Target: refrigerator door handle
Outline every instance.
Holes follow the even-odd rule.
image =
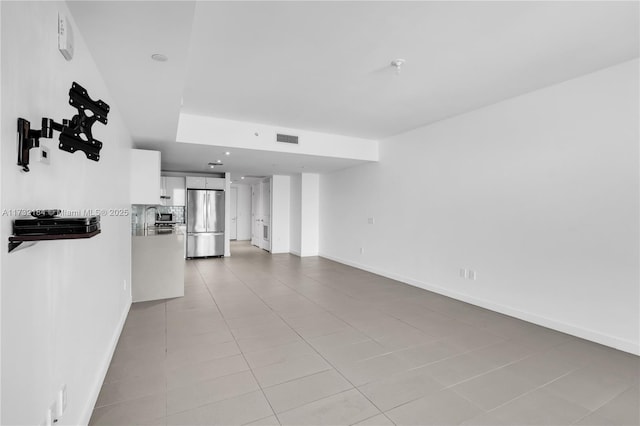
[[[209,201],[209,192],[205,192],[205,207],[203,211],[205,227],[206,232],[210,231],[209,230],[209,219],[208,215],[210,199]]]

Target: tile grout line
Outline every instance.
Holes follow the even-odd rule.
[[[631,384],[630,385],[620,392],[615,394],[614,396],[607,400],[603,403],[593,410],[587,409],[591,411],[590,412],[573,423],[574,424],[584,419],[590,415],[595,413],[602,408],[624,393],[630,390],[630,389],[635,385]],[[606,416],[602,416],[605,417],[606,419]],[[578,370],[573,370],[576,371]]]
[[[301,335],[288,323],[286,318],[283,317],[276,311],[259,295],[250,287],[239,278],[237,278],[267,306],[283,321],[292,328],[294,332],[310,346],[335,370],[342,376],[383,414],[387,419],[391,420],[383,410],[382,410],[360,391],[361,390],[345,377],[342,374],[336,367],[319,353],[316,348]],[[452,391],[457,395],[468,401],[485,413],[489,412],[476,403],[470,400],[463,395],[460,394],[451,388],[459,384],[469,381],[487,374],[501,369],[535,355],[546,352],[552,348],[548,348],[545,350],[537,351],[532,353],[525,357],[516,360],[504,365],[495,368],[480,374],[445,387],[441,390],[448,390]],[[322,309],[332,315],[376,342],[378,341],[361,330],[344,321],[343,319],[336,315],[331,311],[326,310],[312,300],[297,291],[278,278],[274,276],[275,279],[284,285]],[[452,356],[441,359],[432,363],[424,364],[428,365],[474,352],[486,348],[490,347],[494,344],[487,344],[489,345],[480,346]],[[375,309],[376,311],[389,316],[421,332],[424,332],[422,330],[386,312]],[[415,401],[423,397],[421,396],[393,407],[386,411],[391,410]],[[361,361],[372,359],[395,352],[394,350],[389,352],[360,360]],[[508,342],[512,340],[512,338],[502,336],[489,332],[491,334],[495,335],[500,338],[504,339],[503,342]],[[517,397],[505,402],[505,404],[525,395],[530,392],[523,393]],[[306,277],[315,281],[324,286],[325,285],[313,278],[303,274]],[[437,339],[432,343],[436,343],[443,340],[446,340],[446,337],[441,339]],[[359,302],[359,299],[347,294],[347,296]],[[409,371],[423,367],[422,365],[408,370]],[[403,373],[396,373],[388,377],[392,377]],[[424,308],[429,311],[439,313],[428,308]],[[482,331],[487,331],[480,328],[474,327]],[[408,348],[420,346],[419,344],[415,346],[411,346]],[[554,380],[556,380],[565,376],[563,375]],[[547,382],[539,387],[546,386]],[[535,388],[529,392],[539,389]],[[336,334],[334,333],[330,333],[326,335]],[[446,315],[449,318],[456,319]],[[562,343],[554,346],[560,346]],[[437,379],[433,379],[437,382]],[[344,292],[340,292],[345,294]]]
[[[330,362],[319,353],[316,348],[312,345],[291,326],[284,317],[283,317],[269,305],[265,302],[263,298],[259,295],[239,277],[229,268],[236,278],[238,278],[243,284],[246,287],[259,299],[266,305],[269,309],[273,313],[279,318],[297,335],[310,347],[334,370],[341,376],[355,389],[366,399],[376,408],[381,412],[379,413],[387,417],[381,409],[376,405],[365,395],[348,379]],[[325,310],[325,309],[306,297],[306,296],[292,289],[295,292],[303,297],[308,300],[315,305],[320,307],[324,312],[330,312]],[[275,280],[286,286],[286,287],[291,288],[285,283],[276,277],[274,275]],[[339,392],[328,396],[333,396],[343,392]],[[388,420],[395,424],[391,419],[390,419]],[[301,378],[292,379],[292,380],[297,380]],[[299,408],[300,407],[295,407],[291,409]],[[338,319],[342,321],[339,317]],[[333,315],[333,313],[330,314]],[[325,399],[321,398],[319,399]],[[326,371],[328,370],[323,370]],[[265,397],[266,399],[266,394]],[[314,402],[316,401],[311,401]],[[302,404],[305,405],[307,404]],[[289,411],[291,410],[286,410]],[[279,417],[278,420],[279,422]]]
[[[304,294],[299,292],[294,288],[290,286],[285,282],[281,280],[276,276],[274,276],[275,279],[293,291],[336,318],[366,336],[371,340],[379,344],[381,344],[378,340],[372,337],[365,332],[346,321],[332,311],[326,309],[309,298]],[[481,346],[443,358],[439,360],[409,369],[408,371],[449,359],[466,354],[492,346],[494,344],[486,344],[488,345]],[[421,329],[392,314],[375,307],[373,309],[377,312],[395,319],[426,335],[428,335]],[[324,287],[329,287],[358,302],[362,301],[351,294],[342,291],[338,288],[325,284],[313,277],[303,274],[303,276],[312,280]],[[462,320],[463,323],[471,326],[480,331],[484,331],[494,335],[497,337],[504,339],[503,342],[508,342],[512,339],[502,336],[501,336],[481,328],[476,327]],[[396,352],[400,352],[400,350],[390,350],[390,351],[360,360],[360,361],[364,361],[384,356]],[[457,319],[444,313],[438,312],[426,307],[424,307],[427,311],[444,316],[451,319],[456,320]],[[429,343],[435,343],[444,341],[448,338],[439,338]],[[254,294],[263,301],[263,303],[271,308],[255,291]],[[416,345],[401,349],[404,350],[416,347],[423,346],[421,345]],[[250,287],[245,284],[249,289],[253,291]],[[334,334],[333,332],[326,335]],[[315,336],[319,338],[323,336]],[[285,322],[287,321],[281,317]],[[404,285],[408,284],[402,283]]]
[[[303,294],[290,287],[286,284],[274,276],[276,280],[284,285],[288,288],[289,288],[297,294],[304,298],[308,300],[313,304],[317,306],[323,310],[321,311],[328,313],[333,316],[337,318],[341,321],[343,322],[345,321],[341,318],[335,315],[332,311],[328,311],[324,309],[324,307],[318,305]],[[168,338],[168,308],[166,302],[164,302],[163,305],[165,317],[165,325],[164,329],[165,333],[165,361],[168,351],[167,344]],[[240,278],[240,281],[262,301],[273,312],[274,310],[266,303],[264,299],[260,296],[250,287],[243,281]],[[204,285],[205,288],[212,297],[213,297],[210,290],[206,284],[199,270],[198,271],[198,272],[201,278],[201,284],[199,285]],[[362,332],[348,323],[344,323],[348,326],[360,332],[365,336],[369,338],[374,341],[377,341],[366,334],[366,333]],[[296,332],[302,339],[305,343],[306,343],[313,349],[317,352],[317,351],[314,346],[298,333]],[[290,328],[292,328],[290,324],[282,317],[278,314],[276,313],[277,316]],[[165,398],[165,409],[169,408],[168,407],[168,400],[167,402]],[[317,372],[303,377],[307,377],[311,376],[315,374],[319,374],[321,372]],[[165,390],[168,390],[167,386],[166,377],[165,378]],[[221,311],[220,312],[219,307],[217,307],[219,313],[220,313],[223,318],[224,318]],[[394,352],[392,351],[390,352],[386,352],[388,353],[377,355],[380,356],[384,355],[386,354]],[[375,358],[376,357],[368,357],[370,358],[365,358],[364,360]],[[235,341],[235,342],[237,346],[237,340],[234,338],[235,339],[229,341]],[[228,329],[230,330],[230,328],[225,320]],[[336,334],[334,333],[328,333],[327,335]],[[302,378],[301,376],[300,378],[293,379],[291,380],[296,380]],[[217,306],[217,304],[214,299],[213,302]],[[331,363],[327,363],[330,365],[335,369]],[[232,333],[231,333],[233,337],[235,337],[236,336]],[[230,373],[229,375],[233,374],[238,374],[236,373]],[[251,369],[250,365],[247,369]],[[319,355],[324,359],[320,353]],[[468,351],[466,352],[471,352],[472,350]],[[358,386],[354,386],[355,389]],[[232,269],[227,267],[227,268],[231,270]],[[236,276],[234,272],[234,276],[238,277]],[[320,336],[315,336],[318,337],[322,337]],[[462,354],[458,354],[456,355],[460,355]],[[246,359],[245,357],[245,361],[246,363]],[[335,370],[339,372],[337,369]],[[224,375],[224,376],[228,376],[228,375]],[[205,404],[203,405],[207,405],[209,404]],[[339,331],[337,332],[336,333],[339,333]],[[475,348],[478,349],[480,348]],[[415,367],[418,368],[420,367]],[[248,370],[243,370],[246,371]]]
[[[537,351],[532,353],[525,357],[513,361],[509,363],[495,368],[480,374],[445,387],[441,390],[450,390],[471,403],[482,411],[488,412],[472,401],[450,388],[457,385],[508,366],[540,353],[550,350],[550,347],[545,350]],[[326,310],[305,295],[297,291],[278,278],[274,276],[275,279],[293,291],[328,313],[340,320],[372,340],[379,343],[376,339],[366,334],[366,333],[346,322],[332,311]],[[266,305],[279,317],[288,325],[330,365],[341,375],[340,371],[320,354],[313,345],[302,336],[287,322],[286,318],[282,317],[279,313],[269,306],[267,302],[250,287],[239,278],[242,283],[248,288]],[[406,370],[409,371],[467,354],[487,348],[494,344],[489,344],[481,346],[423,365]],[[424,331],[387,312],[374,308],[376,311],[395,319],[423,333]],[[342,376],[367,399],[380,410],[382,414],[390,420],[384,411],[383,411],[361,392],[357,386],[353,385],[347,378]],[[399,351],[392,351],[377,355],[367,358],[359,361],[364,361],[387,355]],[[417,400],[424,396],[421,396],[393,407],[386,411],[389,411]],[[488,332],[502,339],[502,342],[509,342],[513,340],[512,338],[498,335],[489,331]],[[350,298],[360,302],[360,300],[349,294],[329,286],[337,291],[346,295]],[[326,287],[326,285],[312,277],[302,274],[307,278],[311,279],[321,285]],[[456,319],[449,316],[425,307],[426,310],[443,315],[454,320]],[[432,343],[436,343],[447,339],[448,338],[442,338],[433,341]],[[473,327],[479,330],[487,332],[484,328]],[[415,346],[410,346],[405,349],[422,346],[420,344]],[[403,373],[398,373],[388,376],[391,377],[396,376]],[[339,333],[339,331],[335,333],[329,333],[328,335]],[[464,324],[471,325],[464,321]],[[560,346],[562,343],[554,346]],[[436,382],[438,380],[433,378]]]
[[[231,331],[231,329],[224,314],[220,309],[210,288],[206,284],[206,282],[197,264],[196,263],[195,267],[205,284],[207,291],[216,307],[220,313],[228,329],[240,351],[240,353],[249,369],[265,400],[269,406],[272,412],[279,424],[281,424],[280,420],[277,414],[266,395],[261,385],[246,358],[242,349],[238,343],[235,335]],[[223,263],[224,267],[228,269],[237,279],[237,275],[233,271],[233,270]],[[246,286],[242,280],[240,281]]]
[[[509,400],[489,410],[485,410],[488,414],[514,401],[522,398],[534,392],[539,390],[548,385],[556,381],[561,379],[577,370],[582,367],[579,367],[559,376],[554,379],[544,383]],[[464,398],[467,399],[467,398],[457,392],[453,388],[452,391]],[[566,400],[561,397],[557,397],[565,401],[571,403],[571,401]]]
[[[273,313],[298,335],[301,339],[313,349],[320,357],[326,361],[328,365],[332,366],[341,376],[342,374],[335,367],[322,356],[315,347],[311,344],[301,335],[296,330],[292,328],[288,321],[270,306],[256,291],[245,282],[236,275],[232,267],[224,265],[225,268],[229,269],[234,276],[250,291]],[[453,391],[457,395],[469,401],[475,405],[475,403],[467,398],[463,395],[459,394],[456,390],[451,388],[460,384],[474,379],[506,367],[513,364],[535,355],[548,352],[555,348],[563,345],[568,342],[562,342],[555,345],[550,346],[533,353],[532,353],[527,356],[510,362],[504,365],[495,368],[488,371],[455,383],[444,388]],[[288,288],[296,294],[301,297],[313,304],[320,307],[322,311],[327,313],[341,321],[346,323],[346,325],[355,330],[370,338],[366,333],[362,332],[356,327],[345,321],[341,318],[333,311],[327,310],[305,295],[289,285],[285,282],[278,278],[278,275],[271,275],[275,280],[283,285]],[[566,373],[540,385],[497,406],[487,411],[479,407],[483,412],[491,412],[517,399],[521,398],[546,386],[554,382],[579,369],[584,367],[578,367]],[[634,385],[630,385],[612,397],[604,403],[594,410],[588,410],[590,413],[582,417],[583,418],[594,412],[598,409],[610,402],[621,394],[625,392]],[[422,330],[406,322],[401,319],[396,317],[391,313],[381,310],[377,308],[373,308],[376,312],[380,312],[385,315],[395,319],[410,326],[410,327],[415,328],[420,331]],[[328,286],[314,278],[307,275],[306,276],[303,272],[302,276],[309,279],[323,287],[328,287],[338,293],[343,293],[337,288],[331,287],[333,286]],[[483,346],[477,348],[471,349],[465,352],[458,354],[436,361],[435,362],[443,361],[446,359],[448,359],[488,347],[492,346],[490,343],[489,345]],[[511,342],[518,343],[518,338],[511,336],[507,336],[495,335],[502,338],[504,342]],[[212,293],[213,290],[205,283],[206,288],[213,300],[214,304],[219,308]],[[448,317],[448,315],[443,314],[438,311],[434,311],[428,307],[424,307],[429,311],[431,311]],[[260,275],[270,275],[269,271],[260,271]],[[359,302],[359,300],[347,293],[346,296]],[[302,377],[308,377],[316,374],[320,374],[322,372],[317,372]],[[479,328],[475,327],[479,330],[487,332],[488,330],[485,328]],[[359,390],[358,387],[353,385],[350,381],[345,378],[354,388]],[[335,334],[341,332],[339,331],[326,334],[327,335]],[[255,377],[255,374],[254,377],[262,391],[262,387]],[[226,319],[223,314],[225,322],[230,331],[228,322],[226,322]],[[414,369],[420,368],[422,366],[418,366],[408,370],[410,371]],[[196,268],[201,277],[202,277],[202,274],[198,268]],[[241,353],[245,359],[247,363],[246,358],[241,349]],[[235,339],[235,334],[232,334],[237,345],[237,339]],[[525,337],[531,335],[531,333],[527,332]],[[253,374],[253,370],[249,364],[249,368]],[[447,339],[439,339],[433,342],[435,342]],[[291,379],[290,381],[297,380],[301,378],[297,378],[295,379]],[[524,346],[529,347],[529,344],[523,344]],[[266,399],[266,395],[263,389],[263,394]],[[275,410],[271,407],[274,414],[275,416]],[[365,359],[371,359],[376,357],[370,357]],[[372,338],[370,339],[377,342],[377,340]],[[267,401],[270,405],[270,403],[267,397]],[[279,422],[279,420],[276,414],[276,418]],[[236,266],[244,266],[244,264]],[[463,323],[467,323],[466,321],[462,321]],[[277,347],[283,345],[275,345]],[[559,398],[564,400],[564,398],[560,397]],[[427,364],[424,365],[433,364],[431,363]],[[395,352],[393,351],[388,353]],[[234,267],[237,265],[233,265]],[[384,415],[384,411],[382,414]],[[576,420],[579,421],[580,419]]]
[[[257,297],[277,316],[289,327],[307,344],[329,365],[341,376],[355,389],[367,400],[377,409],[380,411],[380,414],[384,415],[391,423],[396,424],[392,420],[388,418],[384,412],[372,401],[355,385],[346,377],[330,362],[310,343],[296,330],[290,325],[284,317],[283,317],[269,305],[265,302],[263,298],[259,295],[241,279],[234,274],[256,297]],[[302,298],[303,297],[308,300],[312,303],[318,306],[327,312],[326,310],[305,296],[301,294]],[[343,391],[311,402],[315,402],[328,397],[337,395],[347,391]],[[291,288],[283,282],[281,280],[274,276],[275,279],[287,287]],[[295,407],[291,409],[299,408],[300,407]],[[299,406],[307,405],[309,403]],[[298,380],[298,378],[292,380]],[[294,289],[291,290],[295,291]]]
[[[452,388],[458,385],[480,377],[484,375],[507,367],[536,354],[532,354],[532,355],[525,357],[500,367],[490,370],[486,372],[444,387],[440,390],[448,390],[454,392],[455,394],[473,404],[485,413],[489,413],[513,401],[542,388],[555,381],[583,367],[578,367],[569,371],[554,379],[544,383],[510,399],[499,405],[489,410],[487,410],[480,406],[474,401]],[[418,400],[423,397],[419,397],[390,408],[388,411]],[[437,381],[434,377],[433,379]]]

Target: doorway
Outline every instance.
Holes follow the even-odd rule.
[[[267,251],[271,252],[271,179],[267,179],[251,186],[251,197],[252,201],[251,210],[252,225],[251,240],[252,245]]]

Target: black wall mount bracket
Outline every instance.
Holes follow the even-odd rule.
[[[32,130],[30,127],[30,122],[22,118],[18,118],[17,128],[18,134],[18,160],[17,164],[22,167],[23,171],[29,172],[29,167],[30,151],[32,148],[36,148],[40,146],[40,142],[39,140],[42,135],[41,130]]]
[[[71,120],[63,120],[61,124],[56,122],[49,118],[42,118],[41,130],[34,130],[30,128],[30,122],[22,118],[18,118],[18,164],[25,172],[29,172],[29,150],[40,146],[40,137],[52,138],[54,130],[60,132],[59,141],[59,149],[72,153],[79,151],[83,151],[88,159],[99,162],[102,143],[93,138],[91,128],[96,121],[106,125],[108,121],[107,118],[110,108],[103,100],[92,101],[85,89],[74,81],[69,93],[69,104],[76,108],[78,112]]]

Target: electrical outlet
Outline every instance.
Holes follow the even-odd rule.
[[[40,146],[37,151],[37,161],[41,163],[49,165],[50,163],[50,153],[49,148],[48,148],[44,146]]]
[[[360,254],[364,254],[365,249],[362,247],[360,249]]]
[[[372,225],[375,224],[375,218],[373,217],[369,217],[368,220],[368,224]]]
[[[467,269],[460,269],[459,272],[459,277],[463,279],[476,280],[477,276],[477,274],[475,270]]]

